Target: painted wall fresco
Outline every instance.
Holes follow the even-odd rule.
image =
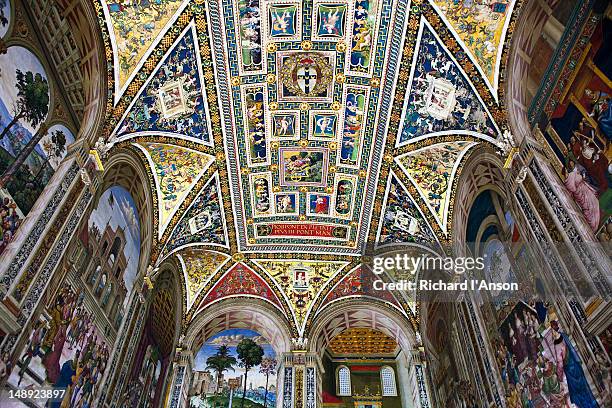
[[[411,91],[405,107],[401,134],[399,138],[400,144],[421,136],[446,131],[468,131],[495,138],[496,130],[492,120],[466,76],[461,70],[432,29],[422,20],[421,35],[410,84]]]
[[[377,244],[382,245],[391,243],[412,242],[419,243],[428,245],[436,242],[434,234],[412,198],[405,188],[396,177],[392,174],[388,182],[389,190],[381,224],[381,229]]]
[[[457,142],[441,143],[426,147],[407,154],[397,159],[417,188],[421,196],[431,210],[442,228],[446,225],[446,218],[449,202],[451,188],[457,167],[461,159],[475,143],[464,141],[455,141]]]
[[[183,37],[178,41],[137,98],[123,122],[119,126],[118,135],[142,131],[160,131],[176,133],[194,138],[206,142],[210,142],[210,138],[207,125],[208,121],[203,93],[203,85],[194,30],[189,27]]]
[[[596,233],[612,217],[612,174],[610,166],[612,162],[612,106],[610,102],[612,90],[609,85],[612,77],[612,68],[611,57],[612,47],[607,41],[603,41],[604,24],[609,28],[612,23],[607,19],[595,32],[591,40],[591,48],[584,63],[576,67],[576,79],[567,85],[567,94],[553,114],[545,135],[563,166],[561,174],[566,187],[582,211],[587,222]],[[605,235],[609,235],[610,231],[601,231]]]
[[[168,240],[163,252],[164,254],[186,245],[198,243],[206,243],[222,245],[227,245],[226,236],[225,223],[217,177],[213,177],[202,189],[182,218],[177,225]]]
[[[179,147],[174,145],[155,143],[143,143],[143,147],[151,159],[159,196],[160,234],[164,229],[179,205],[197,182],[213,159],[211,156],[189,149]]]
[[[42,64],[34,54],[22,47],[10,47],[5,55],[0,56],[0,129],[0,198],[1,202],[0,219],[0,254],[9,243],[20,225],[35,203],[67,152],[67,147],[74,142],[74,136],[66,126],[58,124],[49,128],[43,124],[48,118],[50,106],[50,85]]]
[[[0,38],[4,36],[8,31],[9,26],[11,21],[11,9],[10,0],[0,0]]]
[[[209,338],[196,355],[194,367],[194,379],[190,393],[190,407],[194,408],[223,407],[229,407],[230,393],[233,402],[232,407],[242,403],[243,396],[245,408],[276,407],[277,388],[276,355],[274,350],[265,338],[255,331],[244,329],[229,329],[221,332]],[[241,359],[241,350],[252,350],[251,354],[255,356],[250,363],[251,367],[246,372],[244,363],[249,360]],[[236,387],[230,392],[230,386]]]
[[[111,0],[103,0],[110,18],[110,26],[115,35],[118,59],[118,65],[114,68],[118,72],[119,86],[122,87],[133,72],[149,48],[162,33],[164,28],[180,8],[184,0],[163,0],[140,2],[127,2]]]
[[[22,389],[49,386],[67,389],[64,396],[55,400],[45,401],[38,400],[35,406],[42,407],[89,407],[100,391],[98,385],[106,368],[111,347],[95,324],[94,311],[84,302],[85,294],[68,285],[63,287],[46,307],[45,311],[39,320],[35,322],[25,350],[9,377],[8,382],[11,386]]]
[[[442,12],[445,18],[456,32],[474,58],[480,66],[491,84],[495,83],[496,73],[499,67],[498,58],[498,53],[503,44],[505,26],[515,2],[514,0],[489,0],[485,1],[463,0],[434,0],[433,2]]]
[[[495,350],[498,366],[502,374],[502,381],[509,407],[532,406],[536,407],[553,406],[571,406],[595,408],[599,406],[593,395],[582,367],[582,359],[578,353],[569,335],[559,323],[555,310],[543,303],[528,304],[521,302],[500,310],[498,317],[499,322],[498,331],[500,336],[495,345]]]
[[[80,261],[74,264],[76,272],[66,274],[57,291],[49,300],[38,319],[27,329],[31,334],[8,379],[10,386],[21,389],[47,387],[66,388],[65,394],[59,398],[47,400],[35,400],[33,407],[94,407],[94,402],[101,392],[99,385],[107,365],[109,355],[126,310],[136,277],[140,251],[140,230],[136,207],[130,194],[121,187],[115,186],[105,191],[101,196],[98,204],[80,230],[74,249],[69,249],[68,253],[76,253]]]

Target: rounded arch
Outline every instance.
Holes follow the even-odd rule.
[[[78,134],[75,139],[85,138],[88,144],[93,145],[96,139],[100,136],[100,132],[103,127],[107,110],[108,92],[108,84],[106,55],[103,37],[99,24],[94,2],[83,0],[56,0],[55,5],[59,15],[63,18],[69,29],[68,31],[72,34],[81,58],[79,62],[82,75],[84,101],[83,116]]]
[[[149,179],[145,165],[135,153],[128,149],[117,149],[109,158],[105,166],[101,184],[97,190],[93,202],[92,209],[96,208],[103,193],[108,189],[114,186],[119,186],[125,189],[131,196],[136,207],[140,230],[140,256],[138,268],[139,272],[145,271],[150,262],[150,255],[155,237],[156,227],[153,223],[155,211],[151,189],[149,187]]]
[[[222,300],[204,308],[195,315],[187,328],[183,342],[184,348],[197,352],[208,338],[224,330],[235,328],[248,329],[257,332],[268,340],[277,355],[291,351],[291,333],[290,324],[286,317],[276,308],[264,301],[252,298],[232,298]]]
[[[352,299],[343,299],[330,304],[318,312],[314,319],[310,333],[308,345],[308,351],[322,355],[333,337],[350,328],[368,328],[382,332],[396,341],[400,347],[407,355],[420,344],[417,335],[408,319],[396,310],[378,303],[373,304],[372,300]]]
[[[173,345],[177,345],[181,334],[183,318],[186,308],[186,298],[184,282],[184,278],[181,272],[181,269],[176,258],[168,258],[161,263],[153,283],[154,291],[164,288],[169,289],[175,296],[175,301],[173,305],[173,309],[174,313],[173,318]]]
[[[454,203],[453,220],[452,224],[454,229],[452,247],[453,253],[457,256],[461,256],[465,254],[465,248],[468,222],[470,211],[475,200],[483,191],[488,189],[496,192],[502,200],[507,201],[510,196],[508,190],[503,171],[503,164],[500,158],[494,151],[492,147],[487,146],[483,146],[476,149],[467,160],[457,182],[457,189],[455,194]]]

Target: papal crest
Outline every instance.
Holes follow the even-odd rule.
[[[319,98],[328,97],[333,77],[333,69],[330,63],[329,57],[316,53],[300,53],[287,56],[283,59],[279,77],[283,90],[283,97]]]

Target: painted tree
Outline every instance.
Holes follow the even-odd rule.
[[[266,382],[264,400],[264,408],[266,408],[267,402],[268,388],[269,380],[269,376],[276,374],[277,360],[272,357],[264,357],[261,363],[259,373],[266,375]]]
[[[237,346],[238,359],[240,360],[239,366],[245,369],[244,380],[244,385],[241,403],[241,408],[243,408],[246,395],[246,391],[248,372],[251,368],[255,367],[261,364],[263,358],[264,352],[263,348],[250,338],[243,338]]]
[[[237,362],[235,358],[230,353],[229,347],[226,345],[221,345],[217,350],[216,354],[207,358],[206,363],[207,364],[206,369],[213,370],[216,374],[216,378],[217,382],[215,390],[215,403],[218,392],[223,374],[225,371],[230,370],[234,371],[234,366]]]
[[[30,71],[24,73],[17,68],[16,73],[17,100],[13,109],[13,118],[0,134],[0,141],[8,133],[11,128],[21,120],[27,121],[33,128],[42,123],[48,114],[50,99],[48,81],[39,73],[34,74]],[[30,139],[25,147],[20,151],[12,164],[5,172],[0,180],[0,187],[5,185],[28,157],[40,141],[47,131],[47,126],[41,125],[35,135]]]
[[[65,133],[61,129],[56,131],[52,132],[50,141],[45,141],[43,147],[50,161],[53,158],[61,158],[66,149],[66,141],[67,141]]]

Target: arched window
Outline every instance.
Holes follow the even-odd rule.
[[[380,372],[382,387],[382,396],[397,396],[397,391],[396,387],[395,374],[393,368],[387,366],[382,367]]]
[[[102,293],[102,291],[106,285],[107,278],[107,274],[103,274],[96,289],[95,290],[95,295],[98,296]]]
[[[344,366],[339,366],[337,373],[337,396],[351,396],[352,392],[351,391],[351,384],[350,371],[348,367]]]
[[[102,307],[105,307],[109,301],[112,289],[112,283],[109,283],[106,290],[102,300]]]
[[[101,266],[99,265],[98,265],[93,272],[92,272],[88,281],[89,284],[92,285],[96,282],[99,276],[101,270]]]

